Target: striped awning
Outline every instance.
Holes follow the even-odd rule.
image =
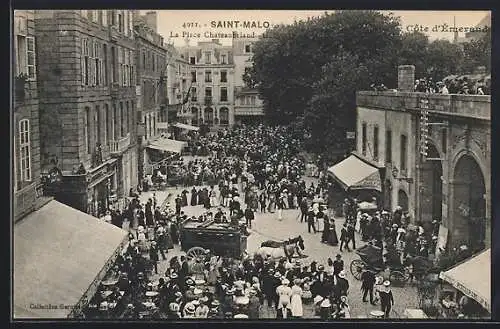
[[[174,124],[174,126],[183,129],[195,131],[199,131],[199,127],[194,126],[178,122]]]
[[[53,200],[15,224],[13,238],[13,310],[15,319],[40,318],[62,318],[75,317],[81,308],[92,298],[108,269],[112,266],[127,240],[127,232],[113,225],[63,204]]]

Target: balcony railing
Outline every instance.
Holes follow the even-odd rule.
[[[123,152],[127,150],[130,144],[130,133],[129,133],[124,137],[118,140],[111,140],[109,143],[109,149],[110,153],[114,155],[123,153]]]

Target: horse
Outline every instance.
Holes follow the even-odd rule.
[[[281,242],[277,241],[269,240],[263,242],[260,248],[254,254],[264,258],[269,257],[274,259],[278,259],[286,257],[290,262],[296,253],[298,257],[303,257],[301,250],[305,250],[304,241],[301,235]]]

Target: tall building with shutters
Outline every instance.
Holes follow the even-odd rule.
[[[15,10],[14,15],[14,22],[12,39],[13,43],[12,63],[13,93],[11,132],[12,148],[12,167],[13,209],[14,221],[21,219],[38,207],[42,194],[40,187],[40,153],[39,110],[37,84],[39,78],[37,73],[35,27],[34,12],[27,10]]]
[[[61,173],[60,182],[46,187],[61,202],[96,216],[102,215],[108,206],[123,201],[130,188],[135,188],[138,182],[136,136],[136,66],[135,43],[133,28],[133,12],[128,10],[37,10],[35,14],[36,46],[38,50],[37,71],[40,109],[41,159],[42,173],[46,174],[55,168]]]
[[[234,124],[234,81],[235,67],[233,57],[233,50],[232,46],[223,46],[217,38],[210,41],[204,42],[198,42],[196,46],[187,46],[179,49],[181,58],[189,63],[191,70],[191,89],[189,95],[189,109],[191,113],[191,124],[195,125],[206,124],[209,128],[214,129]]]

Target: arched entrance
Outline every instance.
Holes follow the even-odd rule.
[[[214,121],[214,110],[210,107],[206,107],[204,111],[204,123],[210,126],[213,125]]]
[[[198,109],[199,108],[193,107],[191,109],[192,116],[191,121],[192,125],[198,125],[199,112]]]
[[[422,169],[421,173],[422,177],[422,184],[420,187],[420,217],[423,222],[428,221],[436,220],[440,222],[442,218],[442,186],[443,184],[442,180],[443,172],[441,161],[437,160],[431,160],[433,161],[426,160],[422,165]],[[428,153],[427,157],[436,159],[441,157],[440,156],[436,148],[433,144],[428,144]]]
[[[220,124],[223,125],[228,125],[229,123],[229,109],[226,107],[221,107],[219,110]]]
[[[401,189],[398,192],[398,205],[402,208],[403,212],[409,211],[408,210],[408,197],[405,191]]]
[[[456,164],[453,177],[453,221],[453,236],[457,237],[455,243],[467,243],[473,249],[483,249],[486,236],[486,204],[485,195],[486,191],[484,178],[481,169],[475,159],[469,155],[463,155]]]

